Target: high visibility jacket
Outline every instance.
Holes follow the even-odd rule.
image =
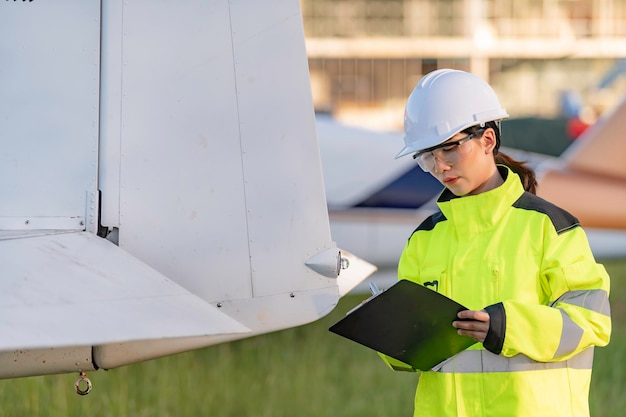
[[[490,329],[484,344],[478,343],[446,362],[436,371],[422,369],[415,398],[415,416],[503,417],[508,416],[589,416],[588,397],[594,346],[604,346],[609,342],[611,327],[609,301],[609,278],[603,266],[595,262],[583,229],[572,215],[542,199],[524,191],[518,176],[506,167],[497,166],[505,181],[501,186],[481,194],[459,198],[445,189],[438,200],[440,211],[423,222],[410,237],[400,259],[398,268],[399,278],[414,281],[446,295],[473,310],[485,309],[490,315]],[[393,369],[408,367],[397,360],[381,355]]]

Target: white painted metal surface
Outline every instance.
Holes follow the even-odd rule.
[[[37,375],[43,375],[74,372],[79,370],[84,371],[92,371],[97,369],[92,360],[92,349],[89,345],[83,347],[61,348],[52,348],[28,350],[18,350],[11,352],[4,352],[0,353],[0,378],[4,379]]]
[[[52,0],[45,2],[0,2],[0,212],[0,378],[112,367],[307,323],[329,313],[342,295],[375,269],[366,262],[337,279],[340,251],[331,240],[315,126],[299,1],[277,0],[270,3],[248,0],[190,1]],[[110,231],[109,240],[98,236]]]
[[[86,346],[129,341],[250,332],[247,328],[136,259],[110,242],[85,231],[19,239],[0,239],[0,250],[2,262],[2,277],[0,287],[0,351]]]
[[[120,46],[110,45],[102,68],[114,70],[120,66],[109,61],[122,57],[121,114],[119,129],[107,126],[105,140],[119,144],[120,171],[104,167],[110,160],[102,161],[104,217],[113,221],[109,226],[117,226],[115,209],[119,209],[120,246],[207,300],[216,301],[270,296],[299,289],[336,288],[336,282],[307,269],[303,263],[316,253],[332,248],[317,144],[299,4],[293,1],[274,2],[272,6],[253,2],[196,2],[184,3],[139,1],[108,9],[104,25],[124,28]],[[119,207],[107,201],[116,202],[115,192],[119,192]],[[119,171],[119,187],[114,183]]]
[[[183,6],[172,1],[157,2],[141,1],[124,4],[123,19],[125,29],[121,47],[123,63],[120,201],[120,246],[137,256],[207,300],[225,298],[249,298],[252,294],[249,261],[241,256],[249,250],[236,95],[230,31],[229,4],[223,1],[211,3],[195,0]]]
[[[94,229],[97,225],[97,192],[100,14],[100,2],[96,0],[75,0],[71,1],[49,1],[32,4],[21,2],[3,2],[0,7],[0,194],[0,229],[32,228],[35,220],[41,229]]]

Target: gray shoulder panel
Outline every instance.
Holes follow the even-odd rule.
[[[550,219],[558,235],[569,230],[580,226],[578,219],[565,210],[535,195],[525,191],[520,198],[513,204],[513,207],[521,209],[537,211],[547,215]]]

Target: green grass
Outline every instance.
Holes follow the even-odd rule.
[[[94,388],[90,395],[82,397],[75,394],[73,387],[77,374],[24,378],[0,381],[0,416],[201,416],[217,415],[221,417],[342,416],[411,416],[414,392],[417,380],[414,374],[393,372],[370,350],[328,332],[327,328],[364,297],[355,295],[344,298],[330,315],[309,325],[111,370],[88,373]],[[612,278],[613,339],[607,348],[597,349],[592,381],[590,404],[593,417],[621,416],[626,408],[626,395],[622,395],[626,358],[626,303],[626,261],[605,261]]]

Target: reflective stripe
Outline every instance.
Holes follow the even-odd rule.
[[[564,310],[560,310],[562,317],[562,329],[560,342],[554,357],[555,358],[566,355],[574,351],[578,346],[583,336],[584,331],[577,323],[576,324]]]
[[[610,317],[610,305],[608,299],[608,293],[603,290],[578,290],[567,292],[563,294],[555,301],[550,306],[558,308],[557,304],[562,303],[584,308]],[[562,316],[562,330],[560,342],[556,352],[554,358],[564,356],[574,351],[578,346],[583,336],[584,330],[575,322],[571,318],[567,312],[563,309],[559,309]]]
[[[434,371],[445,373],[472,373],[495,372],[513,372],[536,371],[567,368],[574,369],[592,369],[594,348],[591,347],[586,349],[579,354],[568,360],[556,362],[541,362],[535,361],[522,354],[509,358],[500,355],[496,355],[486,350],[466,350],[451,358],[447,361],[433,368]]]
[[[610,317],[610,306],[607,292],[604,290],[597,289],[599,290],[582,290],[570,291],[565,293],[550,305],[554,307],[558,303],[565,303],[585,308]]]

